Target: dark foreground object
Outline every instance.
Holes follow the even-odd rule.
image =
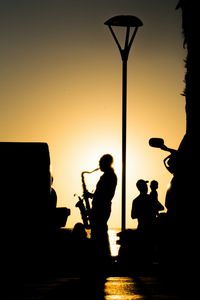
[[[53,210],[49,204],[50,186],[51,182],[49,149],[47,143],[0,143],[0,156],[1,170],[0,181],[2,205],[1,224],[1,287],[2,299],[11,300],[34,300],[43,299],[47,300],[72,299],[93,299],[106,300],[117,299],[121,300],[148,299],[183,299],[198,295],[196,291],[197,287],[192,270],[193,266],[198,270],[194,253],[188,257],[188,252],[182,249],[193,249],[192,245],[185,242],[185,230],[182,236],[174,228],[160,233],[159,249],[162,249],[158,260],[146,260],[149,254],[146,247],[137,248],[138,242],[137,236],[122,233],[122,242],[120,252],[117,258],[113,258],[108,266],[97,259],[90,245],[72,248],[70,231],[63,228],[71,211],[67,208],[61,208]]]
[[[58,208],[52,206],[50,199],[51,180],[50,163],[50,156],[48,144],[41,142],[0,142],[0,164],[1,168],[0,177],[1,205],[1,225],[0,229],[1,253],[1,270],[2,286],[5,293],[17,286],[25,279],[30,277],[34,277],[34,274],[39,274],[46,273],[47,269],[51,270],[56,257],[56,253],[58,245],[56,243],[60,234],[61,227],[66,225],[67,219],[70,214],[70,210],[66,207]]]

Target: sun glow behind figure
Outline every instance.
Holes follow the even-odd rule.
[[[105,147],[102,144],[101,147],[91,147],[87,153],[83,153],[82,162],[82,168],[78,173],[80,174],[84,171],[92,171],[95,167],[99,167],[98,163],[100,158],[103,154],[110,153],[113,157],[113,163],[112,167],[113,167],[118,179],[117,185],[114,197],[112,201],[111,215],[108,222],[109,228],[116,228],[121,226],[121,195],[122,191],[121,190],[122,167],[121,149],[121,145],[118,143],[117,147]],[[139,166],[138,164],[137,156],[134,150],[127,157],[128,162],[126,171],[127,175],[127,195],[128,193],[132,194],[133,190],[134,181],[136,180]],[[85,183],[87,188],[89,192],[94,192],[95,188],[100,176],[102,175],[102,172],[99,170],[91,174],[84,174]],[[127,196],[127,208],[129,214],[130,206],[129,199]],[[79,185],[80,189],[78,194],[82,194],[82,186],[81,181]],[[142,164],[139,165],[142,167]],[[79,165],[81,162],[79,161]],[[80,165],[79,166],[79,170],[80,169]]]
[[[121,208],[122,197],[121,184],[121,150],[120,137],[118,140],[115,136],[111,136],[110,139],[103,135],[95,136],[95,128],[93,129],[93,139],[88,147],[87,138],[85,142],[80,141],[81,147],[76,147],[72,144],[67,143],[62,147],[57,144],[57,153],[53,153],[54,148],[50,147],[53,174],[54,178],[54,186],[58,195],[58,206],[66,206],[71,209],[71,214],[68,219],[67,227],[72,228],[76,222],[81,220],[79,209],[75,207],[77,200],[73,194],[82,195],[83,192],[81,178],[81,173],[84,171],[90,171],[99,167],[98,163],[101,156],[106,153],[110,153],[114,158],[113,167],[118,179],[116,190],[112,203],[112,209],[110,218],[108,222],[109,228],[120,228],[122,215]],[[170,176],[162,164],[163,153],[149,147],[147,138],[144,142],[142,138],[136,136],[134,140],[129,137],[127,141],[126,192],[126,224],[127,228],[135,228],[136,225],[134,221],[130,219],[131,204],[133,198],[137,192],[135,185],[136,181],[140,178],[143,178],[147,180],[158,179],[161,187],[166,176]],[[95,190],[97,181],[102,174],[103,173],[99,170],[91,174],[84,174],[87,189],[91,192]],[[164,200],[165,191],[162,192],[159,188],[159,196],[162,204]],[[157,171],[158,167],[162,169],[162,173],[158,178]],[[154,158],[148,158],[147,153],[153,154]],[[54,164],[55,156],[57,160],[57,164]],[[144,145],[146,148],[146,153],[143,149]],[[166,186],[166,182],[164,181],[164,189]]]

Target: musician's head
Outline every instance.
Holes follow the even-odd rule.
[[[109,154],[105,154],[100,158],[99,162],[100,170],[104,172],[105,171],[111,168],[113,163],[113,157]]]

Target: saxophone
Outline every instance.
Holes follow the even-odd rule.
[[[79,200],[76,204],[75,206],[79,208],[83,222],[84,225],[86,229],[90,229],[90,210],[91,210],[89,198],[90,198],[89,194],[90,194],[87,189],[85,182],[84,174],[90,174],[100,169],[98,168],[95,169],[91,171],[84,171],[81,173],[81,177],[83,192],[82,196],[78,196]]]

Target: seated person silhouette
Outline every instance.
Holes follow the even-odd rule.
[[[52,175],[51,177],[51,182],[50,197],[50,205],[52,209],[55,209],[57,205],[57,194],[53,186],[53,183],[54,179]]]
[[[71,270],[75,273],[73,274],[85,275],[90,269],[90,264],[92,253],[92,245],[90,240],[87,236],[87,233],[84,226],[81,222],[77,222],[72,229],[70,241],[68,249],[69,262],[71,266]]]

